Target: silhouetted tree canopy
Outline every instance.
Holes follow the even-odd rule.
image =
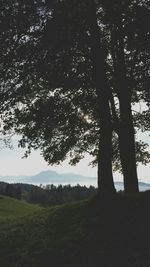
[[[23,136],[19,144],[23,147],[27,147],[27,156],[32,148],[36,149],[40,148],[42,155],[50,164],[59,163],[70,155],[72,164],[76,163],[82,158],[86,152],[95,157],[93,163],[96,163],[98,154],[101,119],[99,121],[99,101],[95,84],[95,68],[93,62],[92,39],[92,30],[89,5],[95,5],[93,1],[65,1],[13,1],[11,6],[9,1],[2,1],[0,24],[1,28],[0,36],[1,46],[0,55],[1,61],[0,65],[1,99],[1,116],[4,133],[12,131]],[[134,105],[140,101],[146,103],[149,109],[149,41],[150,37],[149,26],[149,11],[148,1],[128,1],[116,0],[112,2],[108,1],[95,1],[96,7],[98,44],[104,58],[104,67],[107,80],[105,94],[111,109],[111,120],[110,127],[114,133],[112,141],[114,145],[113,158],[116,169],[121,167],[118,163],[120,156],[119,148],[122,153],[121,160],[123,168],[123,174],[128,167],[126,153],[132,154],[133,165],[135,165],[134,156],[134,138],[131,112],[130,107],[131,101]],[[150,129],[149,110],[139,113],[135,112],[134,118],[134,125],[137,132],[142,125],[144,131]],[[136,142],[137,161],[144,163],[149,162],[150,156],[144,143]],[[128,147],[124,140],[129,140],[128,135],[133,137],[131,143]],[[131,146],[132,153],[126,151]]]

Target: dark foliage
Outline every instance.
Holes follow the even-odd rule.
[[[56,186],[52,184],[51,185],[41,186],[37,186],[30,184],[20,184],[22,183],[14,184],[10,184],[2,182],[0,182],[0,194],[4,195],[18,199],[23,199],[30,203],[39,204],[44,207],[49,206],[64,204],[64,203],[82,200],[91,197],[96,194],[97,190],[95,187],[91,186],[89,187],[77,185],[76,186],[66,185],[63,186],[61,185]]]
[[[98,191],[94,188],[96,187],[90,186],[89,188],[85,186],[76,185],[76,186],[67,185],[63,186],[61,185],[55,186],[52,184],[53,185],[48,185],[41,187],[32,187],[27,197],[27,200],[32,203],[37,203],[42,205],[43,206],[48,206],[64,204],[64,203],[82,200],[93,196]]]
[[[136,162],[149,163],[150,156],[146,145],[140,142],[136,146],[135,139],[135,133],[142,125],[144,130],[149,129],[149,110],[135,117],[138,121],[134,123],[132,111],[132,104],[142,101],[146,103],[149,109],[149,47],[150,31],[148,26],[149,22],[149,2],[129,0],[101,1],[88,0],[76,1],[24,1],[17,0],[9,2],[2,1],[2,5],[0,21],[1,30],[0,34],[1,48],[0,58],[1,60],[0,89],[2,129],[3,133],[15,132],[22,135],[19,145],[27,148],[26,156],[34,149],[40,149],[45,160],[50,164],[59,163],[70,156],[72,164],[76,164],[87,152],[94,157],[94,163],[98,164],[98,184],[100,189],[114,193],[114,188],[112,170],[112,160],[117,170],[121,166],[123,172],[126,192],[138,192],[138,186],[136,166]],[[117,163],[121,158],[121,164]],[[112,143],[114,148],[112,152]]]
[[[0,183],[0,194],[15,198],[19,200],[23,197],[22,196],[21,187],[20,186],[16,184],[12,184],[1,182]]]

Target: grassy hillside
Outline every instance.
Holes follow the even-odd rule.
[[[17,200],[13,198],[8,197],[1,195],[0,196],[0,222],[5,219],[14,218],[18,217],[19,216],[23,216],[33,212],[40,209],[37,205],[33,205],[28,203],[24,201]]]
[[[150,267],[150,257],[149,253],[150,249],[150,218],[149,214],[150,210],[150,193],[142,193],[133,197],[116,196],[112,199],[105,200],[94,198],[91,200],[41,210],[24,217],[18,217],[18,220],[7,221],[0,227],[0,266],[5,267],[46,267],[50,266],[55,267],[109,267],[113,266],[122,267]]]

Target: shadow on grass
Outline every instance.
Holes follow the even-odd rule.
[[[5,267],[13,267],[17,266],[22,267],[46,267],[50,266],[55,267],[108,267],[112,266],[123,267],[150,267],[150,256],[149,252],[150,248],[149,242],[150,238],[150,191],[144,193],[140,193],[133,196],[128,196],[117,194],[111,198],[107,199],[102,199],[97,196],[89,200],[55,207],[50,209],[45,209],[27,217],[22,218],[10,223],[6,223],[5,227],[0,230],[0,266]]]

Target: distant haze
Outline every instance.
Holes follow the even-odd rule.
[[[0,150],[0,176],[32,176],[44,171],[55,171],[59,174],[70,173],[84,176],[88,177],[97,177],[97,169],[96,167],[92,168],[92,167],[88,165],[92,158],[87,155],[86,156],[80,163],[75,166],[71,166],[69,165],[67,160],[62,163],[61,165],[53,166],[48,166],[48,165],[41,156],[39,151],[33,151],[30,156],[26,159],[27,158],[23,159],[22,158],[24,154],[25,150],[21,148],[18,148],[17,143],[18,138],[16,137],[15,137],[12,142],[14,149],[10,150],[9,148],[5,148]],[[140,165],[138,169],[139,179],[141,181],[148,183],[150,182],[150,165],[148,166],[142,166]],[[118,172],[114,173],[114,180],[117,181],[122,181],[122,175]],[[149,136],[145,132],[144,137],[145,141],[149,141]],[[95,179],[95,184],[97,184],[96,178]],[[143,136],[139,136],[141,140]]]
[[[63,184],[69,184],[74,185],[78,184],[83,185],[92,185],[96,186],[97,182],[97,181],[96,177],[92,177],[84,176],[72,173],[68,173],[60,174],[55,171],[49,170],[47,171],[43,171],[35,175],[25,176],[21,175],[17,176],[0,176],[0,180],[5,182],[14,183],[26,183],[39,185],[42,184],[56,184],[54,185]]]
[[[64,185],[71,184],[72,186],[78,184],[84,186],[89,186],[91,185],[96,187],[97,185],[97,181],[96,177],[91,177],[79,175],[71,173],[60,174],[55,171],[49,171],[44,171],[32,176],[2,176],[0,177],[0,181],[2,181],[12,183],[25,183],[37,185],[43,184],[44,185],[49,184],[60,185],[60,184]],[[141,191],[150,190],[150,184],[140,182],[139,185]],[[119,182],[115,182],[115,186],[117,190],[117,191],[122,190],[123,190],[123,183],[118,181]]]

